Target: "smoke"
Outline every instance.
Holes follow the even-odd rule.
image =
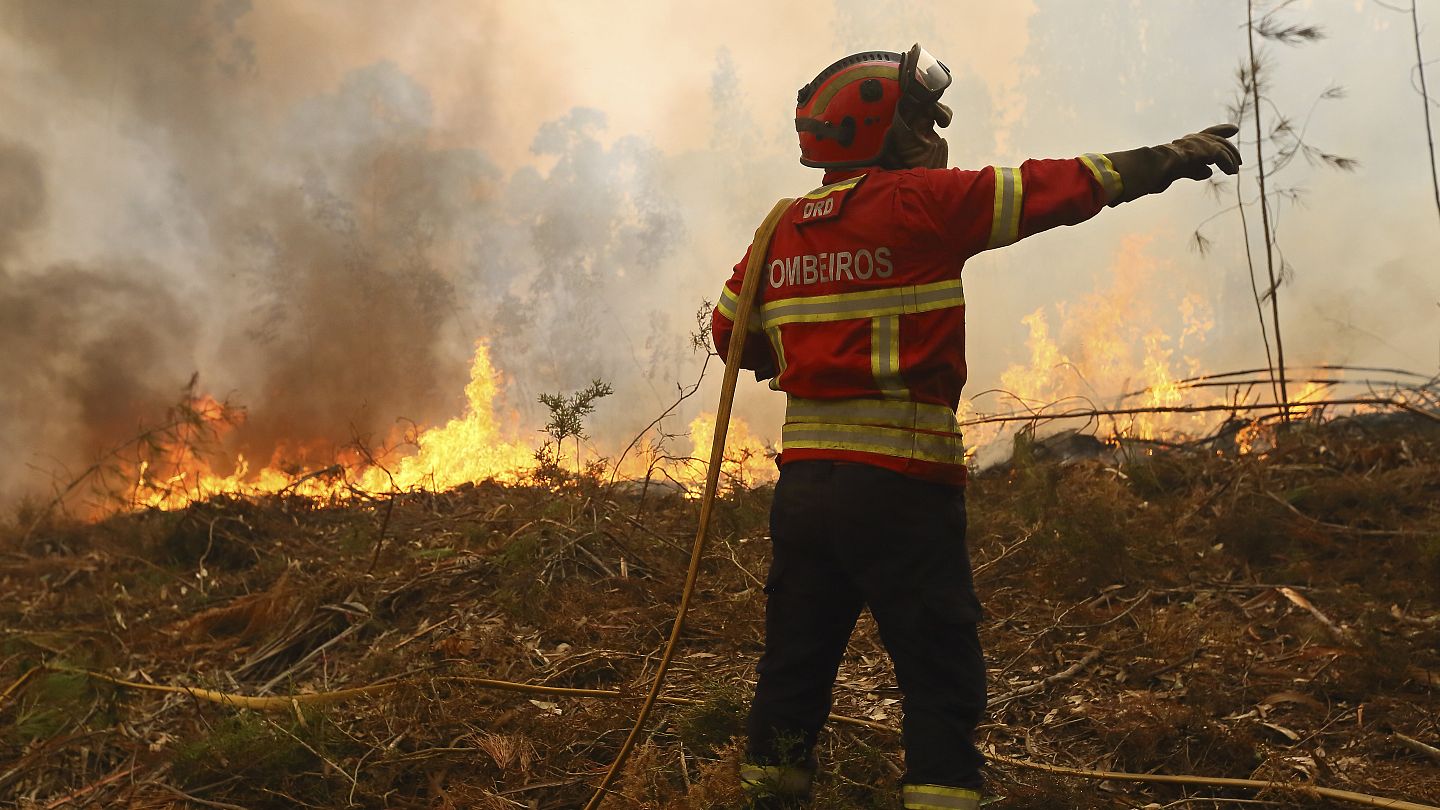
[[[668,404],[700,366],[685,337],[702,296],[713,298],[771,201],[818,186],[819,174],[796,165],[792,92],[837,56],[860,49],[901,49],[918,40],[953,67],[955,122],[945,131],[954,165],[970,168],[1161,142],[1213,122],[1231,89],[1237,20],[1197,1],[1153,12],[1119,0],[1080,12],[1049,0],[996,4],[944,13],[896,2],[696,7],[682,23],[640,0],[597,7],[435,0],[420,11],[385,3],[70,0],[18,0],[0,6],[0,476],[0,500],[49,484],[51,471],[79,468],[161,416],[198,372],[200,389],[247,406],[248,420],[228,441],[254,463],[320,464],[356,435],[378,442],[404,420],[433,425],[459,413],[474,340],[487,339],[506,383],[501,410],[534,427],[538,392],[574,390],[600,375],[617,390],[594,415],[593,434],[628,437]],[[1433,212],[1413,202],[1413,142],[1375,143],[1370,123],[1411,107],[1406,84],[1348,99],[1345,120],[1316,120],[1316,137],[1366,161],[1366,178],[1314,175],[1314,211],[1296,211],[1286,255],[1300,271],[1285,295],[1288,357],[1424,364],[1433,361]],[[1157,284],[1180,285],[1216,303],[1217,332],[1202,359],[1209,371],[1255,364],[1255,328],[1235,217],[1208,226],[1217,246],[1209,258],[1183,252],[1187,235],[1228,203],[1177,186],[1178,190],[970,262],[971,392],[993,387],[1006,367],[1025,359],[1022,315],[1105,287],[1116,246],[1130,233],[1157,234],[1150,249],[1171,268]],[[1371,28],[1334,25],[1352,46],[1313,50],[1375,87],[1405,65]],[[760,386],[743,388],[738,411],[772,436],[783,399]]]
[[[38,222],[43,215],[45,203],[45,188],[38,158],[34,152],[20,144],[0,142],[0,262],[7,260],[15,249],[20,238]]]
[[[195,327],[176,299],[162,286],[148,279],[147,267],[130,263],[115,264],[107,273],[75,264],[54,265],[35,275],[11,272],[21,242],[45,215],[46,190],[38,156],[31,148],[0,141],[0,347],[0,415],[0,447],[9,458],[24,457],[14,452],[101,445],[133,428],[132,416],[150,411],[175,396],[187,373],[187,348]],[[15,486],[25,471],[0,466],[0,489]]]
[[[685,359],[673,334],[689,324],[671,315],[678,282],[658,272],[685,229],[664,188],[664,158],[635,136],[607,142],[605,114],[578,108],[535,131],[531,150],[542,167],[503,173],[479,149],[448,146],[438,132],[431,92],[392,62],[382,61],[349,70],[331,88],[290,101],[283,75],[268,74],[246,29],[249,3],[173,1],[141,4],[21,4],[0,17],[0,33],[24,54],[21,71],[44,78],[27,98],[1,97],[0,198],[0,374],[1,493],[11,495],[48,483],[43,472],[73,469],[159,418],[197,372],[201,387],[247,406],[248,419],[230,439],[231,449],[263,464],[318,465],[355,437],[382,441],[401,419],[429,425],[459,413],[474,341],[487,338],[497,365],[508,372],[510,406],[531,416],[536,392],[579,387],[596,376],[643,389],[677,376]],[[107,124],[98,134],[83,124],[51,144],[15,126],[27,106],[58,118],[38,97],[46,91]],[[112,158],[87,177],[70,158],[107,148]],[[77,243],[90,245],[82,258],[58,261]],[[39,261],[26,261],[18,249],[27,239]]]

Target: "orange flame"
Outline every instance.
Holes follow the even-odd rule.
[[[1215,323],[1205,298],[1193,291],[1166,302],[1162,291],[1158,263],[1145,254],[1149,238],[1131,236],[1123,241],[1108,286],[1069,305],[1062,302],[1053,308],[1060,324],[1059,335],[1053,334],[1045,306],[1021,319],[1030,332],[1026,342],[1028,363],[1012,365],[1002,373],[1000,387],[1015,400],[1001,404],[1003,409],[1063,411],[1073,409],[1104,408],[1123,392],[1139,388],[1141,395],[1122,404],[1134,407],[1182,405],[1182,389],[1176,380],[1197,372],[1200,363],[1185,351],[1203,340]],[[1201,414],[1161,413],[1115,419],[1109,430],[1116,438],[1163,439],[1194,433],[1212,418]],[[974,447],[998,440],[1006,428],[994,423],[972,427],[967,436]],[[1178,337],[1172,337],[1159,315],[1162,311],[1180,314]],[[962,401],[961,421],[977,414],[975,404]]]
[[[775,450],[752,433],[744,420],[733,417],[727,433],[726,443],[720,474],[721,488],[749,487],[775,480],[779,472],[773,460]],[[715,434],[716,418],[714,414],[704,413],[692,420],[689,429],[692,442],[692,457],[700,463],[687,466],[684,481],[697,489],[703,484]]]
[[[182,408],[183,417],[155,443],[157,450],[136,463],[124,499],[131,508],[175,509],[218,495],[258,495],[285,492],[320,499],[346,498],[358,491],[370,492],[448,489],[463,483],[491,479],[507,482],[519,481],[535,464],[534,451],[527,443],[503,437],[493,407],[502,378],[491,362],[487,345],[480,341],[474,354],[464,413],[446,424],[408,435],[392,435],[388,444],[409,444],[413,449],[390,466],[366,452],[346,451],[334,466],[299,477],[279,463],[280,450],[272,463],[256,471],[243,455],[236,455],[228,475],[216,472],[210,461],[216,448],[244,414],[205,395],[191,398]]]
[[[487,346],[482,341],[477,347],[471,370],[471,378],[465,389],[467,401],[465,412],[445,425],[425,430],[413,439],[417,452],[401,459],[394,470],[387,470],[377,465],[368,467],[360,478],[359,487],[369,491],[425,489],[435,491],[449,489],[462,484],[490,479],[513,483],[535,464],[533,448],[523,443],[503,439],[492,408],[502,379],[491,362]]]
[[[536,446],[502,430],[494,408],[504,378],[491,361],[486,343],[477,342],[463,413],[443,425],[392,435],[387,444],[397,449],[377,457],[363,448],[343,452],[336,464],[301,476],[281,462],[279,450],[271,463],[258,470],[241,454],[234,457],[228,473],[217,472],[211,462],[226,435],[241,421],[244,413],[204,395],[191,398],[181,409],[176,428],[153,443],[157,450],[134,463],[123,487],[125,507],[175,509],[218,495],[260,495],[286,492],[323,500],[346,499],[359,492],[442,491],[462,484],[490,480],[512,483],[524,480],[536,470]],[[693,448],[689,457],[675,457],[660,447],[627,460],[624,471],[636,479],[658,471],[695,495],[703,485],[715,427],[714,414],[701,414],[690,423],[689,436]],[[721,477],[722,487],[751,486],[775,479],[772,448],[751,433],[743,420],[732,420]]]

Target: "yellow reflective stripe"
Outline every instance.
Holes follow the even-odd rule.
[[[978,810],[981,794],[975,790],[936,785],[903,785],[903,808],[922,810]]]
[[[821,199],[835,192],[849,189],[854,187],[863,179],[864,175],[853,178],[822,187],[803,196],[803,198],[812,200]]]
[[[898,315],[872,318],[871,349],[871,359],[872,373],[877,388],[884,396],[894,399],[905,399],[909,394],[900,373],[900,319]]]
[[[816,97],[811,108],[811,115],[817,117],[825,110],[828,104],[839,91],[855,81],[870,78],[889,79],[899,81],[899,66],[892,64],[883,64],[854,69],[845,71],[842,76],[829,82],[819,93]]]
[[[784,349],[781,331],[779,327],[765,330],[770,340],[778,365],[777,373],[769,382],[769,387],[773,390],[780,390],[779,384],[788,366]]]
[[[723,290],[716,307],[721,315],[733,323],[735,319],[738,305],[738,295],[732,292],[727,285]],[[758,318],[751,317],[748,326],[748,332],[757,333],[761,331],[761,326]]]
[[[771,766],[764,766],[747,763],[740,766],[739,775],[743,792],[753,796],[774,794],[791,795],[801,795],[809,793],[813,777],[809,770],[798,766],[781,765]]]
[[[1019,229],[1023,198],[1023,185],[1020,169],[995,167],[995,198],[992,215],[992,226],[987,249],[1005,246],[1014,243],[1019,238]]]
[[[953,410],[947,406],[909,401],[873,399],[846,399],[824,400],[806,399],[792,396],[787,400],[786,423],[831,423],[884,426],[906,429],[916,429],[939,433],[960,433],[959,425]]]
[[[727,285],[723,290],[719,300],[716,306],[722,316],[733,322],[735,320],[738,303],[738,295],[732,291]]]
[[[1087,153],[1079,158],[1084,165],[1088,168],[1105,193],[1105,202],[1110,202],[1117,198],[1123,192],[1123,181],[1120,175],[1115,170],[1109,158],[1105,154]]]
[[[958,434],[940,435],[882,426],[818,423],[787,423],[782,428],[782,449],[844,450],[961,466],[965,461],[963,442]]]
[[[790,298],[763,302],[760,311],[760,323],[767,330],[783,324],[802,322],[812,323],[877,317],[925,312],[964,305],[963,287],[959,279],[926,284],[829,295]]]

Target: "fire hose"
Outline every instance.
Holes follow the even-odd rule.
[[[697,581],[716,495],[742,354],[769,244],[781,216],[794,201],[788,197],[777,202],[757,230],[751,246],[733,323],[732,337],[727,353],[704,492],[701,500],[698,527],[680,600],[670,634],[660,659],[648,694],[625,740],[602,780],[583,810],[598,810],[614,780],[620,772],[642,733],[660,693],[681,634]]]

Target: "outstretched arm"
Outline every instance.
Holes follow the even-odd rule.
[[[954,170],[935,173],[930,184],[931,201],[910,203],[911,210],[922,210],[945,232],[955,249],[967,255],[1005,246],[1058,226],[1079,224],[1105,208],[1165,190],[1178,178],[1206,179],[1212,175],[1214,165],[1227,174],[1235,174],[1241,161],[1238,149],[1225,138],[1235,135],[1238,128],[1228,124],[1215,126],[1165,145],[1105,154],[1090,153],[1068,160],[1027,160],[1016,168],[993,167],[977,172]]]

